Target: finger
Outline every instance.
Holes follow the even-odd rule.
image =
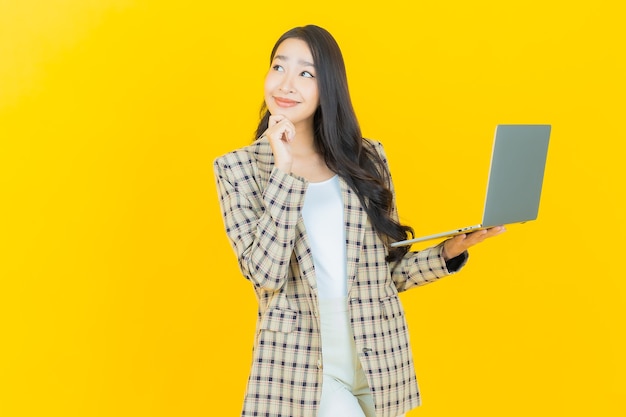
[[[290,131],[289,135],[292,139],[295,133],[295,127],[289,119],[282,115],[277,115],[275,116],[271,116],[268,125],[268,130],[271,130],[272,133],[278,133],[278,132],[282,133],[288,130]],[[278,128],[280,130],[274,130]]]
[[[497,226],[486,229],[486,233],[487,237],[490,237],[498,235],[506,231],[506,227],[504,226]]]
[[[467,244],[471,246],[481,242],[488,238],[498,235],[504,232],[505,228],[502,226],[494,227],[473,232],[469,234],[467,240]]]
[[[276,125],[282,121],[287,119],[286,118],[284,115],[276,114],[278,115],[270,115],[268,123],[268,127],[271,127]]]
[[[284,135],[286,136],[286,140],[290,142],[294,139],[295,135],[295,127],[289,120],[285,119],[286,121],[285,131]]]
[[[281,140],[289,142],[292,141],[295,136],[295,127],[289,119],[285,118],[275,126],[276,132],[280,134]]]
[[[289,123],[285,123],[281,122],[275,126],[268,129],[265,135],[268,136],[271,142],[281,142],[290,143],[293,139],[295,135],[295,128]]]
[[[456,244],[458,244],[464,241],[469,235],[467,234],[460,234],[452,237],[451,240]]]

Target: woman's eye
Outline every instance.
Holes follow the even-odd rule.
[[[282,66],[277,64],[272,67],[275,71],[283,72],[284,70]]]
[[[304,77],[309,78],[314,78],[313,74],[309,73],[311,72],[305,71],[300,74]]]

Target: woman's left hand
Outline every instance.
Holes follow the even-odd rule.
[[[443,256],[446,261],[460,255],[470,247],[483,241],[488,238],[498,235],[506,231],[505,226],[497,226],[482,230],[481,230],[467,234],[458,235],[445,241],[444,244]]]

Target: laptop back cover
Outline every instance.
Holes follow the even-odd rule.
[[[483,217],[483,227],[525,222],[537,218],[542,187],[551,127],[550,125],[498,125],[494,144]]]

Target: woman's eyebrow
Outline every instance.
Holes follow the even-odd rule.
[[[314,67],[316,66],[312,63],[308,61],[302,60],[298,60],[298,64],[302,66],[307,66]],[[274,59],[276,59],[284,61],[289,61],[289,57],[288,57],[284,55],[275,55]]]

